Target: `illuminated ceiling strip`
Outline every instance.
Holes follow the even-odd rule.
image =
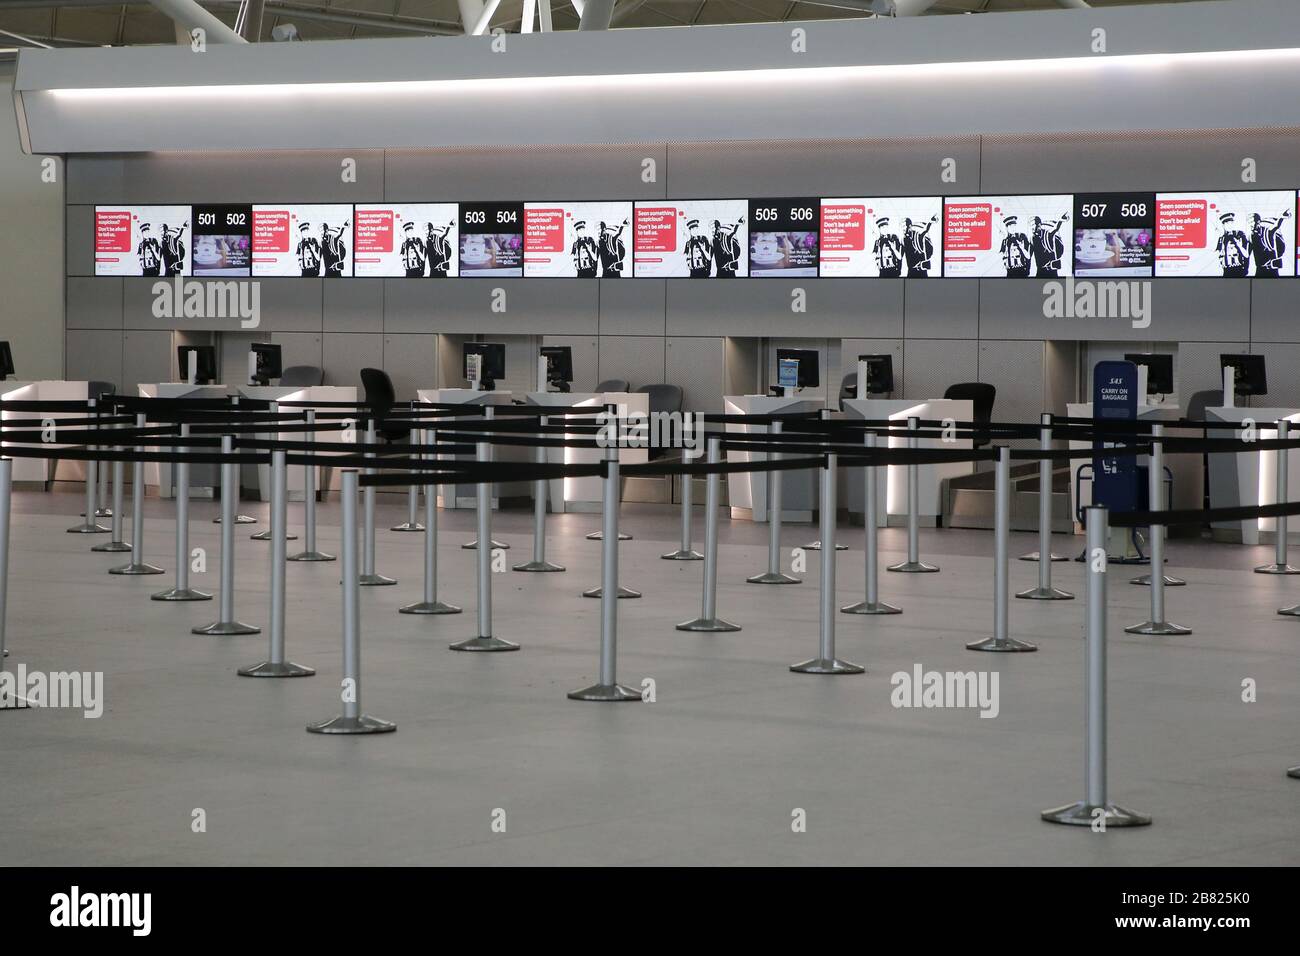
[[[40,91],[62,99],[179,99],[225,97],[287,97],[303,95],[427,95],[437,93],[548,91],[559,89],[644,88],[760,83],[764,81],[830,83],[870,79],[907,79],[1082,72],[1110,69],[1163,69],[1178,66],[1222,66],[1265,60],[1300,61],[1300,47],[1280,49],[1149,54],[992,61],[662,73],[614,74],[432,80],[141,87],[68,88]]]

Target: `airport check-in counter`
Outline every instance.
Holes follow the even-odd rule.
[[[237,393],[252,400],[272,402],[293,402],[356,403],[358,399],[358,388],[349,386],[276,386],[245,385],[237,387]],[[270,464],[241,466],[241,486],[255,488],[260,501],[271,501]],[[290,500],[301,501],[304,491],[303,466],[289,465],[287,469],[287,485]],[[326,466],[317,466],[316,487],[325,495],[329,490],[328,482],[333,469]],[[318,430],[315,441],[342,443],[343,430],[335,429]],[[319,417],[328,413],[336,414],[348,410],[326,405],[316,408],[318,424],[334,424],[340,420]],[[306,439],[303,431],[284,432],[284,440],[300,441]],[[281,409],[281,413],[305,413],[307,409],[304,405]],[[257,433],[256,440],[270,440],[276,437],[273,432]]]
[[[138,384],[139,397],[173,399],[177,398],[224,399],[231,393],[226,385],[194,385],[186,383]],[[219,484],[219,466],[210,464],[191,464],[190,469],[190,497],[211,498]],[[155,486],[160,498],[174,498],[174,489],[171,464],[167,462],[151,462],[145,464],[144,470],[146,487]],[[215,451],[213,447],[205,447],[200,451]],[[180,446],[171,445],[169,450]]]
[[[504,390],[478,390],[463,388],[429,388],[417,390],[416,399],[420,402],[451,404],[507,406],[512,405],[512,393]],[[440,502],[443,508],[473,509],[476,505],[476,486],[472,484],[456,484],[449,495],[447,486],[441,486]],[[523,446],[502,446],[493,447],[494,461],[528,461],[531,449]],[[527,483],[498,483],[493,486],[492,508],[496,508],[500,497],[528,494]],[[446,429],[471,428],[483,419],[478,417],[449,417],[439,420],[446,421]],[[474,461],[474,454],[451,456],[451,460]]]
[[[749,517],[756,522],[767,522],[767,472],[759,471],[726,475],[728,502],[732,517]],[[740,395],[724,397],[725,415],[742,415],[793,414],[816,412],[825,405],[822,399],[797,396]],[[809,522],[817,505],[817,479],[811,470],[783,471],[781,485],[782,521]],[[738,435],[763,434],[769,431],[768,424],[728,424],[725,431]],[[725,460],[732,464],[764,460],[765,452],[729,451],[725,452]]]
[[[1209,455],[1210,508],[1268,505],[1278,503],[1276,480],[1277,452],[1268,450],[1251,453],[1244,443],[1240,453],[1213,453]],[[1289,438],[1300,438],[1300,410],[1284,408],[1217,407],[1206,409],[1206,420],[1223,422],[1234,426],[1233,430],[1209,431],[1209,437],[1223,439],[1239,436],[1242,423],[1248,418],[1254,421],[1259,441],[1277,438],[1276,421],[1286,419],[1289,423]],[[1212,531],[1215,539],[1254,545],[1262,543],[1262,535],[1276,533],[1276,518],[1259,518],[1245,521],[1212,523]],[[1288,502],[1300,501],[1300,450],[1293,449],[1288,452]]]
[[[595,410],[610,404],[626,407],[628,411],[649,414],[649,396],[645,393],[611,392],[600,393],[556,392],[528,392],[525,397],[526,404],[544,407],[589,407]],[[597,477],[553,479],[548,482],[548,498],[551,512],[592,512],[600,510],[602,498],[601,479]],[[551,447],[546,449],[548,463],[595,463],[603,458],[602,450],[571,447]],[[645,463],[648,459],[648,448],[625,448],[620,450],[619,461],[621,465]],[[598,419],[594,416],[577,420],[584,424],[597,424]],[[565,437],[585,437],[579,433],[574,433]],[[526,453],[536,454],[533,449],[525,449]]]
[[[0,382],[0,399],[8,401],[35,401],[54,402],[87,400],[89,383],[85,381],[69,381],[53,380],[21,381],[7,380]],[[20,457],[13,459],[13,481],[17,483],[43,483],[55,477],[56,460]],[[18,409],[0,412],[0,418],[6,421],[28,419],[37,417],[57,420],[84,418],[85,412],[53,412],[39,414]],[[65,477],[84,481],[84,464],[80,461],[63,462]],[[52,447],[62,447],[55,443]]]

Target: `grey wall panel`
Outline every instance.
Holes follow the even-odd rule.
[[[323,368],[322,347],[322,335],[318,333],[276,332],[270,336],[270,341],[281,346],[282,354],[282,368],[300,365]]]
[[[361,388],[360,370],[365,367],[383,368],[384,355],[384,335],[377,333],[331,333],[322,337],[324,380],[326,385],[353,386]]]
[[[667,334],[672,335],[700,334],[762,337],[788,335],[795,328],[808,337],[834,338],[857,337],[901,337],[903,333],[903,282],[889,279],[750,279],[731,281],[667,280]],[[799,313],[792,311],[793,294],[798,288],[805,291],[806,312]]]
[[[979,335],[979,280],[969,279],[905,279],[904,330],[907,338],[932,338],[973,339]]]
[[[980,156],[978,136],[945,138],[921,138],[904,140],[850,140],[807,142],[773,140],[732,143],[672,143],[669,148],[668,198],[749,198],[807,195],[826,197],[959,194],[964,190],[976,190],[979,180]],[[957,183],[945,183],[940,180],[944,159],[956,159]],[[793,184],[808,183],[802,190]]]
[[[168,331],[125,331],[122,336],[122,382],[120,387],[135,393],[136,385],[174,381],[173,365],[175,361],[172,334]]]
[[[683,411],[719,413],[723,410],[724,365],[726,356],[723,337],[669,337],[666,341],[665,363],[666,367],[665,381],[678,385],[683,389]]]
[[[894,395],[901,396],[906,395],[904,374],[905,368],[905,356],[904,341],[900,339],[845,339],[840,343],[838,368],[832,382],[834,387],[829,394],[838,397],[837,391],[845,375],[850,373],[857,375],[857,356],[864,354],[891,354],[895,381]]]
[[[432,333],[417,334],[386,334],[383,338],[383,369],[392,377],[397,398],[403,401],[416,399],[416,389],[434,387],[436,383],[437,355],[437,336]]]
[[[123,325],[123,279],[117,278],[69,277],[66,281],[66,329],[121,329]]]
[[[66,211],[66,226],[65,241],[66,271],[68,276],[91,276],[95,275],[94,260],[94,206],[68,205]]]
[[[1175,365],[1175,381],[1180,402],[1185,408],[1191,397],[1197,391],[1222,389],[1222,379],[1220,355],[1224,353],[1242,353],[1250,351],[1245,340],[1236,342],[1185,343],[1180,345]],[[1254,402],[1266,404],[1271,403],[1271,397]]]
[[[995,421],[1036,422],[1039,417],[1051,404],[1044,381],[1044,350],[1042,341],[1021,341],[1009,342],[981,340],[979,347],[979,367],[977,380],[994,385],[997,390],[993,415]]]
[[[1045,282],[1038,280],[981,279],[980,296],[980,338],[1001,339],[1044,339],[1134,341],[1154,340],[1213,341],[1229,337],[1248,337],[1251,287],[1249,281],[1208,278],[1149,279],[1149,326],[1136,329],[1130,317],[1098,318],[1045,317]],[[1077,296],[1083,281],[1075,285]],[[1145,281],[1134,287],[1148,288]]]
[[[984,136],[982,158],[982,191],[987,194],[1005,193],[1116,191],[1128,190],[1171,191],[1210,189],[1230,190],[1296,187],[1295,167],[1300,158],[1300,130],[1233,130],[1215,131],[1109,134],[1075,133],[1017,137]],[[1242,162],[1247,156],[1257,161],[1257,183],[1242,185]]]
[[[65,377],[71,381],[108,381],[121,388],[123,380],[123,335],[121,331],[105,330],[69,330],[65,336]]]
[[[664,335],[666,319],[666,280],[638,279],[630,282],[621,280],[599,280],[599,330],[601,335],[619,334]]]
[[[1268,391],[1267,396],[1252,400],[1252,405],[1289,408],[1300,408],[1300,377],[1293,373],[1300,365],[1300,344],[1269,343],[1265,344],[1253,344],[1249,351],[1265,356]]]
[[[344,280],[323,282],[323,331],[328,332],[379,332],[384,330],[384,279],[374,278],[353,278]]]
[[[598,291],[596,283],[582,279],[462,279],[440,283],[431,299],[428,284],[396,279],[385,280],[385,332],[431,332],[465,334],[487,333],[536,335],[545,334],[595,334],[598,326]],[[497,289],[504,291],[504,312],[493,311]]]
[[[661,145],[606,144],[585,146],[555,146],[488,149],[387,150],[385,200],[394,201],[528,200],[631,199],[665,198],[665,148]],[[656,180],[648,183],[642,179],[643,159],[655,160]]]
[[[979,370],[978,342],[972,340],[908,340],[904,346],[902,397],[920,400],[942,397],[947,387],[956,382],[978,380]],[[895,396],[900,394],[896,384]]]
[[[1300,342],[1300,281],[1283,279],[1279,281],[1265,279],[1251,281],[1251,311],[1249,337],[1254,342]]]
[[[661,336],[600,336],[597,380],[627,379],[633,389],[648,384],[655,384],[672,380],[665,378],[665,339]],[[721,380],[721,363],[718,368],[719,388]]]
[[[322,279],[282,277],[240,281],[242,286],[255,282],[245,300],[251,304],[253,287],[257,288],[260,323],[255,329],[243,329],[240,317],[159,317],[154,315],[155,294],[152,289],[159,279],[134,277],[121,280],[124,285],[124,324],[126,328],[151,329],[173,329],[195,331],[265,332],[286,331],[320,332],[322,320]]]
[[[440,331],[435,328],[433,317],[433,291],[428,284],[399,278],[383,279],[384,289],[382,299],[384,311],[383,326],[385,332],[414,333]],[[478,280],[465,280],[478,288],[480,284]]]
[[[114,203],[286,203],[369,202],[383,199],[383,151],[375,148],[340,151],[287,151],[148,153],[126,156],[115,154],[74,156],[67,169],[69,203],[103,204]],[[343,159],[355,160],[356,182],[343,182]]]
[[[594,336],[563,336],[547,335],[542,338],[542,346],[568,346],[572,351],[572,361],[574,377],[571,388],[573,392],[593,391],[599,380],[598,366],[599,358],[599,339]]]

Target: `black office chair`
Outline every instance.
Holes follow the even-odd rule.
[[[364,391],[364,401],[374,419],[377,435],[385,441],[391,443],[409,438],[410,426],[389,419],[389,415],[395,403],[395,390],[390,377],[384,370],[372,368],[363,368],[360,373]]]
[[[844,409],[844,401],[857,398],[857,382],[858,378],[856,370],[844,374],[842,380],[839,395],[839,409],[842,413]]]
[[[996,395],[996,388],[992,384],[977,382],[956,383],[948,387],[944,394],[944,399],[961,400],[968,400],[972,402],[972,420],[977,426],[990,424]],[[990,438],[987,433],[976,430],[973,436],[972,445],[975,449],[989,444]]]
[[[635,390],[638,394],[648,394],[648,409],[651,414],[660,413],[668,414],[681,412],[683,401],[683,391],[679,386],[664,383],[641,386]],[[667,450],[663,448],[649,448],[648,458],[652,460],[663,457]]]
[[[627,380],[615,379],[611,379],[600,382],[596,387],[595,392],[628,392],[632,391],[630,384]]]
[[[280,386],[285,387],[309,387],[323,385],[323,370],[318,367],[302,365],[286,367],[280,377]]]

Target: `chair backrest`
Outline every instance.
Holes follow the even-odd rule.
[[[977,423],[987,423],[991,421],[996,395],[996,388],[992,384],[977,382],[956,383],[948,387],[944,395],[944,399],[961,400],[968,400],[972,402],[972,420]],[[973,447],[981,447],[989,443],[989,436],[976,434],[972,440]]]
[[[363,368],[360,373],[365,395],[364,401],[374,417],[377,433],[387,441],[394,441],[409,434],[409,428],[398,424],[389,424],[386,420],[395,402],[395,390],[389,375],[381,369]]]
[[[1188,402],[1186,413],[1187,418],[1191,420],[1204,420],[1206,409],[1210,407],[1221,407],[1223,403],[1223,391],[1219,390],[1206,390],[1193,393]]]
[[[627,380],[615,379],[611,379],[600,382],[596,387],[595,391],[600,392],[630,392],[631,388],[630,384]]]
[[[683,391],[679,386],[664,383],[646,385],[639,387],[635,392],[649,395],[648,404],[650,413],[669,413],[681,411],[683,400]]]
[[[296,387],[319,386],[323,384],[323,369],[313,366],[299,365],[285,368],[280,377],[280,386]]]
[[[115,395],[116,391],[116,387],[113,383],[102,381],[89,381],[87,384],[87,398],[98,398],[103,395]]]
[[[844,401],[857,398],[857,371],[853,370],[844,374],[842,380],[839,393],[839,407],[842,412]]]

